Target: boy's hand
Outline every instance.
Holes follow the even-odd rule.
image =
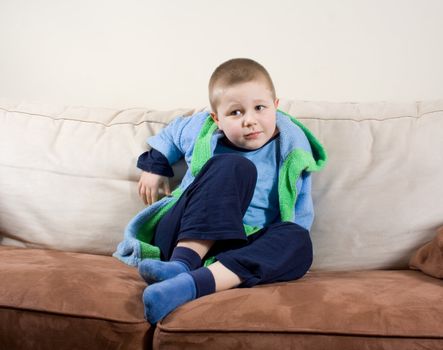
[[[170,190],[169,181],[168,177],[163,176],[143,171],[141,175],[140,179],[138,183],[138,191],[139,195],[143,201],[146,205],[150,205],[157,201],[158,199],[159,188],[163,188],[165,195],[171,195]]]

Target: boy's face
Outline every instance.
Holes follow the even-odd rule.
[[[250,150],[258,149],[271,139],[277,131],[276,124],[276,111],[278,104],[278,99],[273,99],[272,94],[264,81],[258,80],[237,84],[233,86],[222,88],[215,87],[214,94],[218,99],[217,111],[210,114],[220,130],[222,130],[231,143],[238,147]]]

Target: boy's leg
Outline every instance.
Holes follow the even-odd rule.
[[[200,297],[220,291],[236,287],[241,283],[241,279],[235,274],[220,263],[216,262],[207,268],[203,267],[188,273],[182,273],[172,278],[153,285],[145,289],[143,296],[146,319],[152,324],[156,323],[178,307],[185,303]]]
[[[312,244],[307,230],[296,224],[288,222],[284,222],[272,225],[251,236],[248,243],[231,250],[217,254],[218,261],[207,268],[203,267],[188,273],[181,273],[175,277],[149,287],[145,291],[143,297],[145,308],[145,315],[148,321],[155,323],[180,306],[185,303],[205,295],[239,286],[244,287],[251,287],[257,284],[268,283],[298,279],[304,275],[312,264]],[[219,245],[212,250],[224,248]]]
[[[208,266],[208,268],[212,274],[214,278],[215,282],[215,292],[217,292],[237,287],[242,283],[241,278],[218,261]]]
[[[183,247],[188,248],[192,250],[198,254],[201,260],[205,256],[214,243],[214,241],[212,240],[206,240],[186,239],[182,239],[177,243],[176,247]],[[175,248],[174,251],[176,250]]]
[[[294,223],[288,222],[281,222],[270,226],[249,237],[248,244],[241,243],[236,248],[224,251],[223,246],[219,247],[215,246],[213,251],[217,260],[227,268],[238,276],[242,281],[240,287],[251,287],[255,285],[269,283],[293,280],[300,278],[306,274],[312,264],[313,256],[313,251],[311,239],[308,231],[302,227]],[[222,252],[217,254],[217,250]]]
[[[166,262],[150,259],[146,259],[139,264],[139,272],[148,284],[152,284],[158,282],[174,277],[180,273],[194,270],[202,265],[202,260],[215,241],[203,240],[183,240],[178,243],[171,256],[170,260]]]
[[[233,154],[223,154],[212,157],[204,166],[194,180],[184,192],[177,202],[158,224],[153,244],[159,247],[165,260],[170,258],[173,250],[179,241],[187,239],[198,240],[220,240],[235,239],[246,240],[242,221],[254,193],[257,176],[257,171],[254,164],[249,160],[241,156]]]
[[[185,191],[177,202],[158,224],[153,244],[160,248],[162,255],[162,259],[168,262],[146,259],[139,264],[139,272],[148,283],[152,283],[173,277],[179,273],[192,270],[201,266],[201,260],[206,254],[215,240],[231,240],[235,239],[246,241],[242,220],[254,192],[257,174],[254,164],[244,157],[231,154],[225,154],[212,157],[205,165],[192,183]],[[171,259],[175,264],[168,264]]]

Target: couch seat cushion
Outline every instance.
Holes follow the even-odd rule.
[[[137,270],[126,265],[109,256],[102,256],[46,250],[16,248],[0,246],[0,348],[9,349],[139,349],[148,348],[150,343],[149,334],[150,326],[144,319],[141,297],[145,284],[138,274]]]
[[[273,348],[290,349],[415,349],[419,347],[434,349],[443,349],[443,281],[425,275],[420,272],[405,270],[337,272],[312,272],[297,281],[255,287],[250,289],[235,289],[207,296],[182,306],[158,324],[154,339],[154,349],[181,349],[192,343],[192,349],[268,349]]]

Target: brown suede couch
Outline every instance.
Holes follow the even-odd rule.
[[[238,288],[206,296],[182,306],[153,327],[144,320],[141,296],[146,285],[134,267],[128,266],[110,256],[122,236],[125,223],[142,207],[136,193],[136,182],[139,174],[135,168],[135,159],[144,149],[144,138],[162,129],[174,116],[191,114],[198,109],[155,112],[143,109],[115,110],[0,102],[0,350],[27,349],[329,349],[443,349],[443,228],[436,232],[443,222],[443,151],[443,101],[404,103],[338,104],[292,101],[283,102],[283,109],[296,116],[316,134],[328,150],[329,162],[325,171],[315,176],[313,195],[316,208],[316,220],[312,230],[315,254],[312,270],[300,280],[259,286],[248,289]],[[176,167],[177,181],[184,172]]]

